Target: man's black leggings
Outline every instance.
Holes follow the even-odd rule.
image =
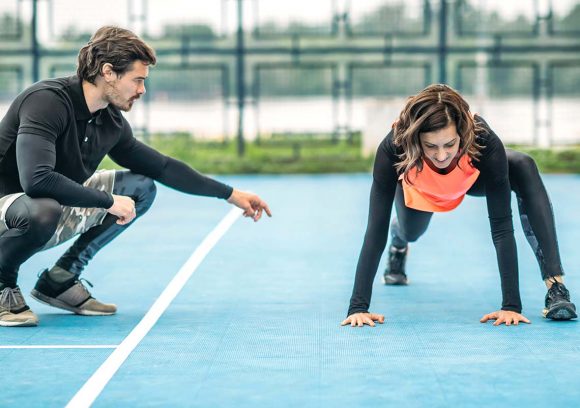
[[[506,149],[509,168],[509,179],[511,188],[516,194],[521,223],[527,239],[538,261],[543,279],[564,274],[560,258],[552,206],[536,165],[532,158],[523,153]],[[426,231],[433,213],[416,210],[405,206],[402,188],[399,182],[395,196],[395,203],[397,216],[391,223],[391,229],[392,243],[395,247],[404,248],[408,242],[414,242]],[[485,196],[485,187],[480,179],[472,187],[467,194],[477,196]]]
[[[0,237],[0,284],[12,287],[16,286],[19,267],[34,254],[42,249],[55,233],[63,212],[61,205],[55,200],[48,198],[33,198],[23,195],[14,201],[7,210],[5,216],[5,221],[7,229]],[[80,235],[74,243],[55,264],[78,275],[97,252],[132,224],[120,225],[116,223],[117,217],[111,214],[107,214],[100,225],[96,225]],[[130,196],[135,202],[137,218],[141,216],[149,209],[153,202],[156,194],[156,188],[152,179],[126,171],[116,171],[112,194]]]

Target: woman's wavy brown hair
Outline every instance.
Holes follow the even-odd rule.
[[[121,75],[132,69],[132,65],[134,61],[138,60],[147,65],[153,65],[157,62],[154,50],[136,35],[131,31],[121,28],[113,26],[104,26],[97,30],[89,41],[79,52],[77,74],[80,80],[85,80],[94,84],[97,76],[101,74],[102,65],[110,63],[114,72]]]
[[[420,172],[423,168],[423,153],[420,141],[420,134],[424,132],[431,132],[445,128],[451,124],[455,124],[460,140],[459,155],[467,154],[472,161],[477,161],[482,147],[476,143],[476,135],[484,130],[476,123],[469,109],[469,105],[457,91],[444,84],[434,84],[427,87],[415,96],[410,97],[394,126],[394,143],[402,152],[398,157],[402,160],[394,166],[399,174],[404,174],[405,180],[409,183],[408,174],[414,167]]]

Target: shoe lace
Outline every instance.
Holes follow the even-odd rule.
[[[19,287],[13,288],[5,287],[0,293],[0,308],[10,311],[14,308],[15,309],[24,305],[25,301]]]
[[[90,292],[83,283],[84,281],[89,287],[93,288],[93,284],[88,280],[85,278],[80,278],[76,281],[81,285],[79,285],[88,296],[88,297],[92,297],[92,295]]]
[[[569,291],[566,289],[564,285],[559,282],[555,279],[553,279],[552,281],[551,279],[552,285],[549,291],[552,298],[561,297],[566,298],[564,299],[569,300]]]

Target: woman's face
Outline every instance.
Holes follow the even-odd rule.
[[[447,127],[436,131],[419,133],[424,158],[430,161],[438,168],[444,169],[450,165],[457,154],[459,150],[460,140],[455,124],[452,124]]]

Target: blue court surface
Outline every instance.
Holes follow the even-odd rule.
[[[187,196],[162,187],[151,211],[96,257],[85,273],[97,298],[118,304],[119,314],[108,317],[80,317],[39,304],[28,296],[39,270],[52,264],[65,247],[38,254],[22,267],[20,284],[32,309],[40,315],[40,327],[0,329],[0,363],[4,377],[0,406],[30,407],[92,406],[99,407],[391,407],[502,407],[578,406],[580,402],[580,323],[546,321],[541,316],[545,290],[536,261],[522,233],[518,217],[514,218],[519,255],[520,281],[524,312],[533,324],[508,327],[479,323],[480,316],[498,309],[502,299],[484,199],[469,197],[456,211],[435,216],[427,233],[412,247],[407,266],[412,285],[405,287],[384,287],[376,275],[371,311],[386,314],[386,324],[361,328],[341,327],[348,305],[357,260],[366,224],[371,175],[219,177],[236,187],[257,192],[269,203],[275,217],[257,222],[231,216],[229,204],[216,199]],[[560,248],[573,301],[580,302],[580,269],[579,232],[580,176],[573,175],[543,176],[555,210]],[[223,236],[213,235],[206,239],[219,223]]]

